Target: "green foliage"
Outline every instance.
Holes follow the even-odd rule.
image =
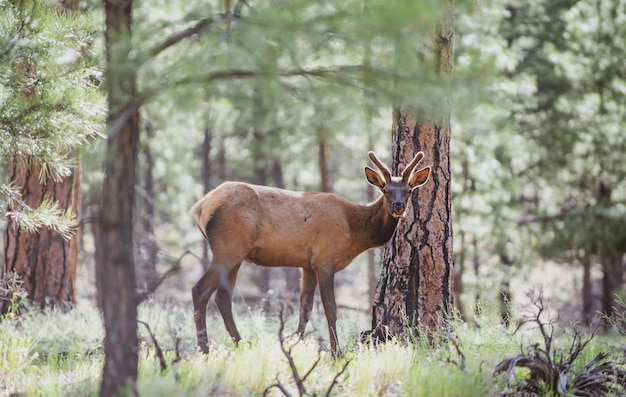
[[[606,261],[605,256],[623,254],[626,247],[626,192],[623,181],[626,176],[626,169],[620,157],[626,147],[624,101],[624,77],[618,70],[622,68],[626,45],[623,20],[626,14],[625,2],[621,1],[589,0],[581,1],[525,1],[513,3],[499,0],[479,4],[475,13],[461,14],[457,25],[456,70],[484,71],[481,86],[461,84],[457,90],[472,90],[474,103],[457,102],[453,112],[456,123],[453,127],[452,160],[455,221],[455,248],[457,264],[465,265],[463,301],[510,281],[514,268],[523,268],[544,258],[572,263],[587,258],[597,258],[594,263]]]
[[[103,334],[98,312],[93,310],[87,312],[75,310],[64,315],[54,311],[41,313],[35,311],[0,322],[0,371],[3,375],[0,379],[0,393],[10,395],[16,394],[46,396],[73,395],[96,395],[102,363],[101,341]]]
[[[0,7],[0,93],[0,163],[7,164],[14,159],[25,159],[30,166],[37,165],[41,171],[39,177],[42,184],[48,179],[59,180],[70,174],[70,169],[75,163],[76,148],[99,136],[104,116],[103,98],[97,86],[102,77],[99,68],[98,19],[92,14],[73,14],[40,2],[1,2]],[[35,231],[44,226],[50,227],[65,236],[69,235],[74,222],[71,214],[58,208],[55,202],[44,201],[39,208],[32,208],[25,205],[11,185],[3,182],[0,186],[0,197],[18,204],[19,211],[7,214],[18,221],[19,225],[29,231]]]
[[[591,0],[582,2],[565,0],[556,2],[524,2],[510,8],[509,13],[502,25],[502,31],[509,44],[509,50],[518,56],[512,74],[526,80],[533,96],[518,92],[513,99],[511,116],[515,118],[523,135],[533,142],[540,157],[524,171],[524,177],[532,179],[538,204],[533,210],[546,236],[552,237],[543,241],[545,252],[564,253],[571,258],[615,252],[624,252],[626,191],[621,183],[626,176],[626,169],[619,157],[626,147],[626,139],[623,133],[626,117],[623,103],[626,92],[621,70],[623,61],[614,54],[625,54],[626,48],[624,25],[619,21],[626,13],[624,1]],[[548,23],[534,23],[548,16]]]
[[[33,208],[18,198],[19,194],[10,186],[4,185],[0,185],[0,194],[6,198],[10,205],[16,203],[20,211],[10,211],[6,213],[6,216],[13,218],[21,228],[27,232],[36,232],[42,228],[45,227],[56,232],[66,239],[70,238],[76,227],[76,216],[71,210],[60,208],[58,203],[49,199],[45,198],[37,208]]]
[[[177,4],[153,1],[137,3],[134,12],[134,37],[138,67],[140,99],[144,101],[141,118],[155,127],[156,135],[149,143],[155,155],[154,174],[158,188],[156,225],[163,224],[174,242],[190,229],[189,217],[185,215],[192,202],[203,194],[199,176],[203,130],[209,129],[213,135],[211,183],[215,186],[225,178],[277,185],[299,190],[320,190],[318,146],[323,138],[328,144],[328,169],[332,190],[365,203],[367,186],[362,177],[362,166],[371,141],[383,153],[388,152],[389,116],[392,105],[402,102],[412,105],[431,103],[434,96],[441,96],[440,81],[427,63],[432,54],[427,46],[442,10],[439,4],[427,1],[412,2],[352,1],[338,3],[284,2],[245,2],[239,14],[228,17],[223,14],[223,1],[189,1]],[[210,21],[202,31],[165,48],[161,45],[178,33],[205,21]],[[226,159],[224,173],[217,168],[220,155]]]

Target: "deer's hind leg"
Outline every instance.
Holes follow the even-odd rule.
[[[224,264],[228,262],[217,261],[214,259],[212,263],[192,289],[192,296],[194,308],[194,321],[196,326],[198,346],[203,353],[208,353],[208,339],[206,327],[206,311],[208,302],[213,294],[225,285],[229,285],[229,280],[231,272],[230,270],[234,269],[235,279],[240,264],[228,266]]]
[[[217,290],[215,301],[223,319],[226,329],[234,341],[239,343],[241,337],[235,323],[232,312],[232,295],[241,263],[231,269],[227,277]]]

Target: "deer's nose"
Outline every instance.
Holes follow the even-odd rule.
[[[394,202],[392,205],[392,210],[396,211],[400,211],[404,210],[404,203],[400,202]]]

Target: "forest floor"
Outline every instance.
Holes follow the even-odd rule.
[[[623,395],[625,378],[619,378],[624,364],[624,340],[618,329],[595,337],[587,344],[588,335],[568,327],[561,328],[550,322],[549,309],[536,299],[535,312],[519,313],[518,318],[530,321],[503,327],[495,310],[485,310],[471,325],[454,320],[439,337],[429,341],[419,337],[377,345],[360,342],[363,319],[359,312],[349,311],[341,314],[338,322],[343,355],[335,360],[327,349],[327,334],[324,316],[317,312],[305,338],[301,341],[289,334],[297,326],[297,314],[290,314],[285,317],[282,344],[279,337],[281,322],[278,315],[281,302],[273,301],[269,310],[250,308],[236,315],[244,341],[236,346],[229,338],[220,319],[213,312],[209,314],[210,353],[206,356],[197,352],[191,307],[186,304],[162,302],[151,299],[140,306],[138,327],[140,336],[138,392],[140,396],[219,396],[282,395],[325,395],[350,396],[493,396],[520,393],[539,387],[539,394],[561,387],[567,393],[572,393],[577,384],[576,380],[600,365],[612,365],[616,388],[609,395]],[[96,396],[98,392],[103,361],[103,329],[101,315],[91,304],[81,304],[66,315],[55,311],[24,310],[20,315],[7,316],[0,323],[0,396]],[[554,368],[554,380],[537,378],[536,366],[541,359]],[[612,384],[608,377],[603,384]]]
[[[587,395],[626,395],[624,320],[612,324],[608,331],[591,336],[588,330],[572,327],[571,288],[577,289],[577,273],[566,267],[550,264],[511,279],[510,287],[517,292],[511,308],[513,320],[508,327],[502,324],[497,299],[490,299],[486,293],[479,309],[468,307],[469,321],[452,320],[435,338],[416,337],[376,345],[361,340],[360,334],[369,328],[371,319],[367,311],[366,275],[362,271],[366,266],[353,266],[342,273],[338,288],[338,331],[343,353],[337,360],[329,352],[326,322],[320,303],[316,304],[303,341],[290,334],[297,328],[297,298],[277,292],[257,297],[241,294],[254,289],[249,280],[255,276],[251,266],[243,270],[242,283],[236,288],[235,317],[244,341],[236,346],[229,337],[213,302],[208,305],[209,355],[198,353],[189,290],[202,271],[195,263],[188,263],[178,275],[169,279],[139,307],[139,376],[137,385],[139,396],[237,396],[266,395],[402,396],[458,396],[545,395],[555,391],[571,396],[584,385],[615,385]],[[0,319],[0,396],[97,396],[104,359],[102,317],[96,308],[92,267],[82,266],[79,272],[79,299],[77,307],[68,313],[28,308]],[[281,321],[278,314],[284,310],[284,330],[280,338]],[[531,287],[540,280],[549,287]],[[524,295],[519,292],[528,290],[536,293]]]

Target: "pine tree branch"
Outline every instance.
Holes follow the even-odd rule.
[[[202,19],[193,26],[186,29],[171,36],[161,43],[153,47],[148,53],[150,55],[154,57],[158,55],[163,51],[171,47],[185,39],[192,36],[201,34],[209,28],[215,21],[215,19],[211,17],[207,17]]]
[[[204,33],[208,28],[216,22],[216,19],[212,17],[207,17],[200,20],[194,25],[180,32],[173,34],[160,44],[153,47],[148,53],[149,54],[154,57],[158,55],[165,50],[173,46],[187,38]],[[233,13],[231,13],[228,9],[226,14],[221,14],[220,17],[225,18],[229,20],[235,18],[240,18],[242,9],[245,4],[249,6],[245,0],[239,0],[234,8]]]

